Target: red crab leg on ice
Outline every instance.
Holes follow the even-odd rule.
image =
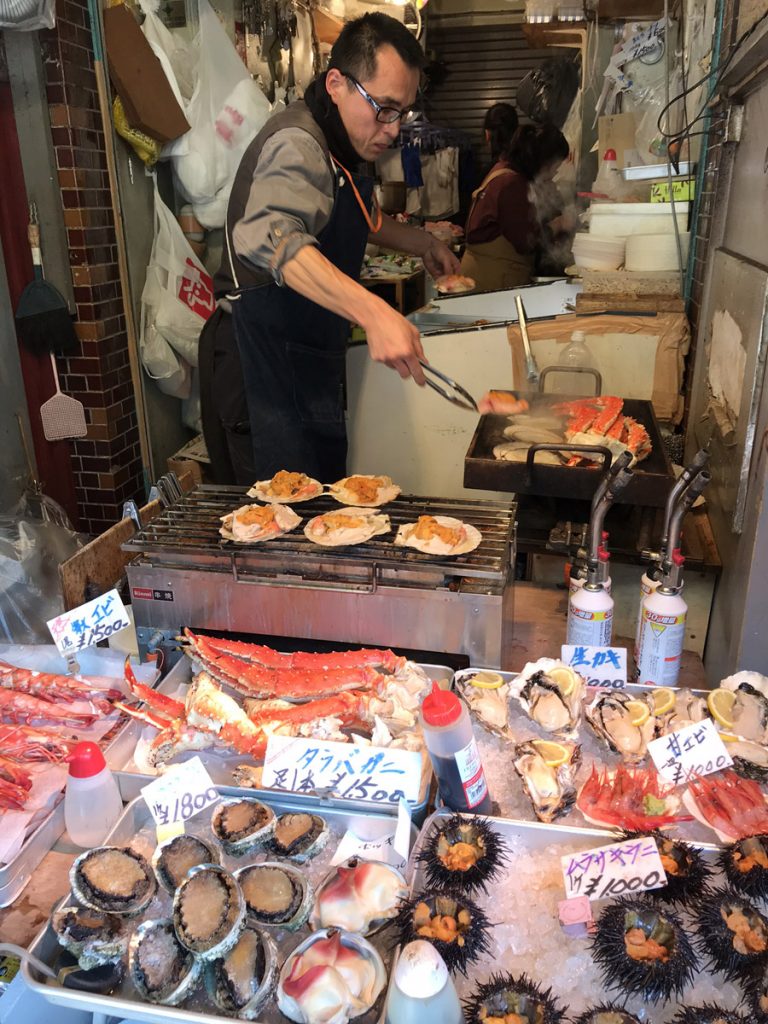
[[[229,655],[273,669],[311,669],[324,670],[370,666],[394,673],[403,666],[406,659],[389,650],[366,649],[321,653],[303,652],[283,653],[266,646],[221,638],[194,634],[191,630],[185,629],[183,639],[203,658],[213,659],[217,655]]]
[[[207,638],[197,637],[193,653],[186,647],[186,652],[201,662],[204,668],[215,678],[244,695],[261,699],[276,698],[299,702],[333,695],[346,690],[367,689],[376,689],[383,684],[384,678],[371,666],[331,669],[269,669],[257,664],[246,662],[235,656],[216,653],[207,642]]]
[[[57,734],[23,725],[14,725],[0,724],[0,749],[7,756],[26,761],[43,761],[56,762],[64,760],[71,751],[73,744]]]
[[[10,722],[24,724],[38,722],[75,727],[86,727],[92,724],[98,716],[94,714],[84,714],[67,711],[31,695],[13,690],[0,689],[0,719]]]
[[[0,660],[0,687],[6,689],[29,694],[45,701],[70,703],[80,699],[90,701],[100,712],[107,714],[112,710],[110,701],[122,697],[121,691],[114,689],[104,690],[68,676],[50,673],[43,673],[15,666]]]

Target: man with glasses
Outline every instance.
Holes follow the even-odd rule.
[[[381,213],[373,199],[373,181],[356,173],[360,162],[372,162],[392,144],[416,99],[423,57],[419,44],[400,22],[377,12],[347,23],[332,49],[328,71],[313,81],[304,98],[271,119],[248,147],[235,178],[228,207],[223,260],[216,282],[216,296],[230,304],[246,396],[254,460],[251,479],[267,479],[280,469],[305,472],[327,483],[345,475],[347,447],[343,398],[346,342],[350,320],[364,327],[371,357],[421,384],[425,383],[419,360],[423,355],[418,330],[389,305],[357,283],[367,241],[421,257],[432,276],[458,272],[459,263],[447,247],[424,231],[402,225]],[[236,383],[231,351],[223,358],[224,345],[212,344],[213,328],[206,344],[201,337],[201,369],[204,425],[206,421],[206,375],[217,376],[217,365],[229,364],[228,384],[216,388],[231,399]]]

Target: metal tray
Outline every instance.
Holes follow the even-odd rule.
[[[15,856],[0,868],[0,908],[7,907],[15,901],[29,882],[35,869],[65,831],[63,789],[54,807],[30,833]],[[133,749],[141,733],[141,723],[129,719],[116,726],[117,730],[103,750],[107,764],[113,770],[120,768]],[[89,669],[87,674],[100,674],[94,669]]]
[[[27,985],[35,992],[56,1005],[156,1024],[173,1021],[189,1024],[219,1024],[228,1016],[217,1010],[200,988],[191,998],[186,1008],[160,1006],[139,1000],[129,980],[124,981],[118,994],[104,995],[65,988],[52,979],[41,979],[25,960],[21,970]],[[302,867],[315,884],[328,872],[330,859],[342,835],[350,827],[362,838],[372,839],[392,831],[392,816],[368,813],[361,814],[347,809],[324,808],[322,812],[331,829],[331,841],[320,855]],[[107,844],[124,845],[137,839],[156,846],[154,824],[143,798],[129,804],[107,839]],[[30,953],[55,968],[61,949],[50,925],[46,924],[30,946]],[[307,925],[295,932],[271,931],[279,949],[281,965],[287,954],[311,931]],[[210,835],[210,810],[190,819],[186,828],[191,834]],[[393,932],[388,928],[371,937],[370,941],[377,947],[388,965]],[[269,796],[266,801],[277,814],[305,809],[306,805],[292,799],[277,799]],[[223,855],[222,864],[231,869],[267,859],[266,855],[257,853],[253,857],[233,858]],[[284,1024],[285,1019],[271,1002],[260,1018],[261,1024]],[[358,1019],[361,1024],[374,1024],[380,1011],[378,1002],[376,1007]],[[149,916],[164,916],[157,912],[157,902],[153,901],[148,912],[135,919],[136,925]],[[222,796],[237,796],[243,792],[229,787],[217,787]],[[170,896],[161,892],[161,908],[170,908]],[[416,830],[412,825],[411,842],[416,838]],[[61,905],[72,897],[67,895]]]
[[[527,955],[519,939],[507,936],[511,945],[516,942],[514,954],[506,955],[499,947],[504,940],[505,930],[516,924],[514,920],[505,919],[503,903],[505,891],[519,888],[520,880],[515,874],[514,865],[510,865],[499,876],[487,895],[473,897],[491,920],[491,953],[469,967],[467,979],[456,973],[453,977],[460,998],[464,999],[471,993],[478,981],[485,981],[493,974],[511,970],[516,976],[521,973],[519,957]],[[545,848],[556,846],[558,851],[552,857],[606,845],[616,841],[616,834],[600,829],[575,827],[566,829],[537,822],[512,821],[500,818],[488,818],[489,823],[511,845],[516,845],[529,857],[535,857],[540,865]],[[566,1008],[569,1021],[585,1008],[571,1004],[571,993],[575,988],[571,974],[573,956],[587,951],[587,940],[569,937],[559,929],[556,917],[549,916],[549,906],[545,903],[541,909],[543,915],[540,919],[543,933],[550,935],[554,929],[558,937],[558,968],[551,976],[543,977],[535,964],[527,969],[528,975],[548,989],[551,984],[555,995]],[[417,856],[431,832],[449,817],[452,812],[439,809],[427,819],[412,850],[409,867],[413,893],[425,886],[425,876]],[[680,1006],[674,998],[665,1004],[656,1004],[650,1011],[650,1017],[657,1024],[669,1021]],[[590,1004],[614,1001],[624,1002],[624,993],[604,993],[601,987],[589,994]],[[529,891],[530,901],[527,920],[535,920],[540,905],[535,890]],[[716,855],[718,848],[710,844],[697,844],[708,859]],[[631,1001],[630,1010],[647,1009],[647,1003],[636,997],[628,997]],[[593,903],[594,917],[608,901]],[[718,975],[721,985],[726,986],[722,975]],[[686,998],[680,1002],[702,1002]],[[565,898],[564,888],[558,898]]]
[[[514,463],[497,460],[493,455],[494,446],[505,441],[503,430],[509,424],[505,415],[487,414],[481,417],[465,457],[464,487],[575,499],[591,500],[601,475],[599,468],[574,467],[545,465],[535,461],[535,452],[552,446],[530,445],[528,462]],[[663,507],[674,478],[672,469],[651,402],[637,399],[624,399],[624,413],[640,422],[648,431],[652,447],[651,454],[634,468],[634,477],[616,501],[623,503]],[[544,412],[554,402],[569,401],[568,396],[535,394],[530,397],[531,413]]]
[[[128,802],[139,796],[141,789],[156,777],[140,770],[133,760],[135,746],[143,728],[141,723],[135,722],[137,729],[133,732],[131,741],[121,746],[122,757],[114,763],[123,799]],[[343,800],[319,792],[313,795],[295,793],[291,798],[308,809],[352,807],[356,813],[397,814],[397,807],[393,805],[384,808],[379,802]],[[199,755],[216,785],[231,787],[231,771],[236,765],[249,761],[247,757],[238,754],[226,755],[204,751],[190,753]],[[184,656],[173,668],[157,687],[159,692],[167,694],[175,693],[179,686],[186,685],[192,678],[192,665],[190,659]],[[424,772],[418,802],[411,807],[412,819],[419,825],[425,817],[433,774],[431,767]],[[419,664],[429,676],[444,688],[449,689],[453,686],[453,670],[443,665]],[[272,790],[233,787],[242,795],[253,795],[265,800],[273,798],[276,792]]]
[[[518,775],[511,764],[510,743],[486,730],[476,718],[472,716],[478,746],[492,799],[496,805],[495,812],[501,818],[536,824],[538,821]],[[619,755],[612,753],[604,742],[598,738],[583,718],[577,741],[581,745],[582,759],[576,777],[577,789],[587,779],[593,762],[615,768],[621,761]],[[509,720],[518,742],[531,738],[546,738],[547,734],[537,728],[515,701],[511,699]],[[677,826],[675,833],[682,839],[704,846],[712,842],[713,831],[695,819]],[[568,833],[575,828],[600,828],[589,823],[575,805],[567,813],[547,827]],[[455,672],[454,683],[480,670],[478,666]],[[631,693],[645,693],[653,688],[630,683],[623,689]],[[506,684],[514,679],[518,673],[488,669],[500,675]],[[690,691],[698,696],[705,696],[707,691],[695,690]]]
[[[427,335],[468,330],[480,330],[502,326],[515,322],[513,319],[488,318],[466,314],[454,314],[443,312],[425,310],[412,313],[407,316],[408,320],[418,327],[421,334]]]

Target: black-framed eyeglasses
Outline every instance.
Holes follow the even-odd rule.
[[[376,113],[376,120],[382,123],[391,124],[399,120],[406,124],[413,116],[413,112],[410,108],[403,110],[389,106],[382,106],[369,94],[355,77],[348,73],[341,72],[355,87],[359,93],[374,110]]]

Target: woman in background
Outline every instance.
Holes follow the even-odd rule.
[[[552,125],[521,127],[501,150],[495,163],[475,193],[466,226],[466,250],[463,257],[461,273],[474,279],[477,291],[482,292],[516,287],[530,283],[536,250],[542,235],[532,194],[532,184],[536,181],[551,180],[560,165],[569,156],[568,144],[561,132]]]

